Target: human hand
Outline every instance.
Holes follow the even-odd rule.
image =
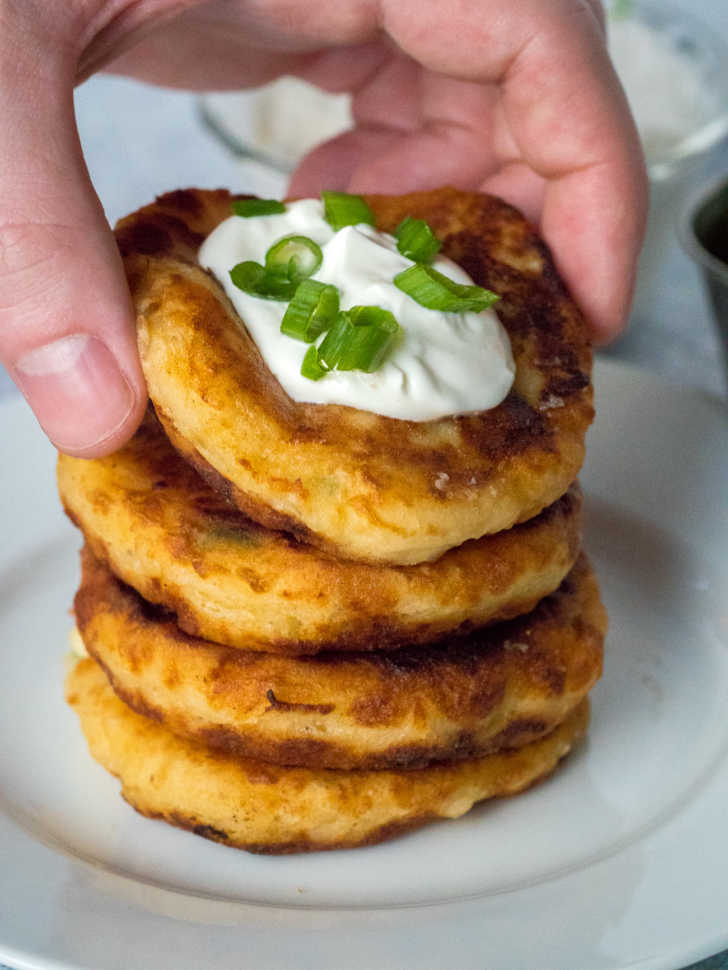
[[[0,49],[12,50],[14,62],[0,56],[0,110],[5,123],[0,139],[0,355],[54,442],[69,453],[91,456],[111,452],[130,436],[143,413],[146,397],[135,349],[133,317],[119,259],[84,166],[73,123],[72,83],[102,67],[163,84],[191,88],[242,87],[291,72],[331,90],[351,90],[356,128],[309,154],[293,177],[292,194],[315,194],[322,187],[375,192],[397,192],[446,184],[494,192],[525,210],[550,245],[561,272],[601,341],[617,334],[626,315],[645,214],[646,196],[640,149],[623,96],[607,58],[598,4],[584,0],[459,0],[446,6],[433,0],[350,0],[330,5],[305,5],[299,0],[79,0],[73,5],[0,2]]]

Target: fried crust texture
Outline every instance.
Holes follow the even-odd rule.
[[[256,524],[209,487],[171,447],[151,412],[131,442],[110,457],[92,460],[59,456],[58,488],[67,513],[82,530],[94,553],[146,599],[174,612],[179,626],[187,633],[236,648],[286,654],[314,654],[323,650],[358,651],[390,649],[434,640],[529,612],[540,599],[556,589],[575,561],[580,547],[581,497],[576,486],[537,517],[506,532],[469,541],[432,563],[395,567],[339,561],[286,535]]]
[[[504,748],[517,748],[550,732],[576,708],[600,676],[606,619],[593,574],[583,556],[558,590],[526,616],[461,637],[386,653],[323,653],[313,657],[288,657],[229,649],[183,634],[173,621],[122,584],[87,550],[83,556],[83,580],[74,604],[78,627],[89,654],[102,666],[118,696],[139,713],[162,724],[172,732],[220,752],[290,766],[345,769],[420,768],[432,762],[470,758]]]
[[[542,739],[515,750],[493,754],[483,758],[434,766],[415,771],[339,771],[276,767],[259,761],[212,752],[203,746],[180,739],[155,722],[132,711],[116,698],[99,666],[89,659],[79,661],[67,676],[66,699],[77,712],[92,756],[121,782],[123,797],[140,813],[192,831],[216,842],[261,853],[283,853],[352,847],[379,842],[438,818],[455,818],[467,812],[478,800],[517,793],[549,774],[587,730],[589,701],[584,701],[559,727]]]
[[[231,195],[224,191],[175,191],[120,221],[116,231],[136,311],[140,354],[152,401],[172,443],[212,485],[251,518],[272,529],[284,531],[339,558],[372,563],[409,564],[435,560],[450,548],[530,519],[559,498],[576,477],[583,459],[585,432],[592,418],[591,359],[588,327],[559,278],[547,249],[517,210],[492,197],[450,188],[395,197],[367,196],[379,228],[391,232],[406,215],[426,219],[442,242],[442,252],[460,264],[477,283],[501,294],[496,310],[510,338],[517,370],[513,389],[499,406],[488,411],[425,422],[402,421],[343,406],[293,402],[273,376],[218,283],[197,264],[197,250],[204,239],[230,212]]]

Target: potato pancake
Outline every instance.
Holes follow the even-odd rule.
[[[335,560],[320,551],[252,522],[206,485],[169,444],[152,413],[130,443],[108,458],[90,460],[59,456],[58,488],[68,514],[81,529],[96,555],[146,599],[175,612],[178,625],[190,634],[242,649],[291,654],[310,654],[325,650],[382,650],[428,641],[528,612],[544,596],[556,589],[575,561],[580,545],[581,496],[575,487],[537,517],[509,531],[466,543],[430,564],[402,567],[378,566]]]
[[[140,354],[152,401],[173,445],[221,492],[262,525],[287,532],[340,558],[375,563],[408,564],[434,560],[452,547],[532,518],[562,495],[576,476],[583,458],[585,432],[592,418],[591,352],[587,325],[560,280],[547,249],[518,211],[493,197],[449,188],[395,197],[367,196],[379,229],[392,232],[406,215],[427,220],[442,243],[442,252],[466,270],[475,282],[501,295],[495,309],[510,338],[516,369],[515,384],[503,402],[492,410],[422,422],[399,420],[345,406],[296,403],[286,394],[266,364],[219,284],[197,264],[197,252],[205,237],[230,213],[231,196],[225,191],[175,191],[120,221],[116,231],[137,315]]]
[[[131,707],[180,735],[220,751],[285,765],[337,768],[417,768],[436,760],[469,758],[503,748],[518,747],[548,733],[581,702],[600,675],[606,621],[595,578],[583,556],[558,590],[525,616],[462,637],[385,653],[324,653],[311,657],[288,657],[230,649],[182,634],[173,621],[122,584],[86,550],[83,556],[83,580],[74,604],[78,626],[87,651],[103,666],[116,693]]]
[[[260,761],[212,752],[203,746],[179,738],[157,723],[130,710],[115,696],[98,664],[87,658],[78,662],[67,677],[66,697],[79,716],[92,756],[121,782],[123,797],[140,813],[192,831],[214,841],[255,852],[280,853],[352,847],[379,842],[438,818],[455,818],[465,813],[479,800],[517,793],[550,773],[587,730],[589,701],[583,701],[564,723],[542,739],[515,750],[492,754],[483,758],[434,766],[414,771],[340,771],[276,767]]]

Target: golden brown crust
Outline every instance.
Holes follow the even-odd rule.
[[[380,650],[424,642],[524,613],[557,587],[575,561],[580,543],[580,493],[575,487],[537,517],[509,531],[464,544],[431,564],[403,567],[374,566],[334,560],[284,534],[270,531],[250,520],[206,485],[168,443],[151,413],[127,446],[107,458],[90,460],[60,456],[58,467],[59,493],[69,515],[82,530],[96,555],[148,600],[175,611],[179,625],[189,633],[237,648],[289,654],[309,654],[325,650]]]
[[[600,675],[606,621],[593,574],[583,556],[557,592],[524,617],[459,638],[387,653],[344,654],[332,653],[296,658],[228,649],[181,633],[176,624],[119,582],[86,550],[83,556],[83,580],[75,601],[77,623],[88,652],[102,665],[118,695],[138,712],[163,723],[173,732],[237,756],[249,756],[278,764],[338,768],[420,767],[434,760],[468,758],[502,748],[521,746],[549,732],[579,704]]]
[[[133,712],[115,697],[99,667],[91,660],[81,660],[69,674],[66,686],[67,701],[77,710],[92,756],[121,781],[123,797],[143,815],[162,819],[213,840],[255,852],[279,853],[350,847],[378,842],[436,818],[455,818],[468,811],[477,800],[517,793],[551,772],[585,732],[588,720],[588,701],[584,701],[568,719],[545,738],[518,749],[481,758],[412,771],[347,772],[274,767],[258,761],[213,753],[200,745],[180,739],[152,721]]]
[[[137,312],[140,352],[152,399],[174,444],[250,515],[272,528],[283,529],[340,557],[372,562],[411,563],[432,559],[465,540],[501,530],[532,517],[562,494],[578,472],[583,456],[585,431],[592,418],[590,375],[591,357],[586,324],[559,280],[546,249],[516,210],[491,197],[449,189],[397,197],[368,197],[380,227],[391,231],[406,214],[427,218],[443,242],[443,252],[459,262],[477,282],[502,294],[497,311],[509,334],[517,365],[515,388],[498,408],[476,414],[421,423],[398,421],[347,407],[298,404],[289,398],[267,368],[218,284],[196,265],[196,252],[204,236],[229,213],[229,194],[194,190],[172,193],[123,220],[116,229]]]

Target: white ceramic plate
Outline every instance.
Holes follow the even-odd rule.
[[[0,959],[20,968],[239,970],[243,966],[266,970],[425,970],[457,966],[458,970],[603,970],[630,967],[673,970],[728,945],[728,716],[728,413],[716,400],[666,386],[638,371],[602,362],[597,370],[598,412],[583,480],[588,502],[587,546],[598,569],[611,619],[604,678],[595,691],[590,739],[548,782],[517,798],[483,806],[456,822],[439,823],[388,844],[356,851],[285,857],[258,857],[236,852],[137,816],[118,796],[118,784],[88,757],[75,717],[61,699],[70,600],[77,580],[77,536],[62,516],[53,487],[53,455],[20,401],[0,407],[0,643]]]

